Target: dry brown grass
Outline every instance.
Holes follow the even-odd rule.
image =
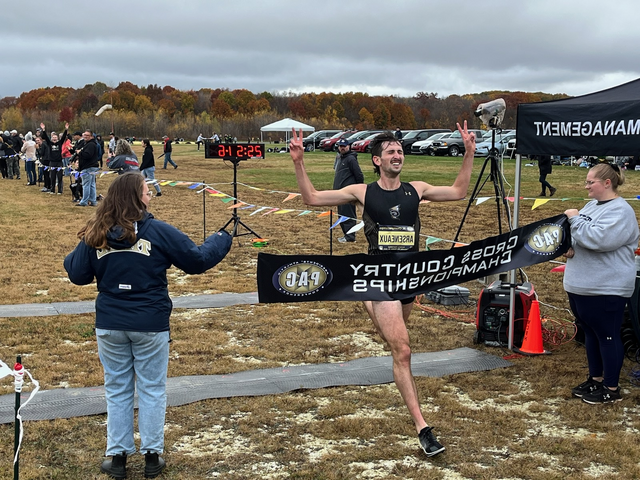
[[[395,386],[345,387],[301,391],[280,395],[209,400],[167,410],[165,479],[244,478],[340,479],[363,478],[420,479],[477,479],[520,478],[535,479],[640,478],[639,409],[640,393],[624,375],[633,365],[626,361],[623,371],[624,402],[599,408],[570,398],[569,389],[584,379],[586,364],[583,349],[572,342],[553,348],[552,356],[515,359],[513,368],[416,380],[427,421],[433,425],[448,451],[428,461],[418,449],[412,424]],[[177,310],[173,312],[170,376],[226,373],[291,364],[345,361],[365,356],[388,355],[360,304],[348,302],[253,305],[201,310]],[[85,300],[96,298],[95,286],[76,287],[67,281],[61,260],[76,244],[75,234],[92,210],[73,207],[69,196],[45,195],[19,181],[0,181],[0,220],[3,228],[2,255],[0,259],[1,304]],[[50,317],[1,319],[0,359],[11,363],[17,353],[45,389],[101,385],[102,371],[97,357],[92,314]],[[21,457],[21,477],[27,479],[99,478],[98,465],[105,446],[105,415],[27,423]],[[254,291],[257,250],[250,246],[251,235],[237,238],[229,255],[217,268],[201,276],[189,276],[173,269],[169,273],[171,295]],[[264,251],[291,254],[305,252],[328,253],[328,219],[313,216],[253,215],[241,211],[242,220],[271,243]],[[456,320],[415,310],[408,324],[415,352],[435,351],[466,346],[501,355],[509,353],[496,348],[472,345],[474,307],[436,307],[457,316]],[[162,198],[152,199],[152,213],[202,241],[202,196],[184,187],[166,187]],[[177,171],[158,169],[158,178],[226,183],[233,172],[222,163],[202,159],[193,146],[178,146],[174,157],[181,167]],[[264,161],[242,163],[239,181],[268,189],[295,191],[287,155],[273,156]],[[542,302],[558,308],[543,307],[543,314],[558,320],[569,320],[560,274],[549,274],[549,263],[525,269]],[[467,202],[457,203],[421,206],[423,233],[453,239]],[[468,241],[496,234],[495,203],[487,202],[471,209],[461,240]],[[260,205],[305,209],[298,198],[282,204],[286,195],[238,187],[240,199]],[[556,167],[550,181],[568,196],[583,197],[580,186],[586,171]],[[526,201],[520,215],[523,224],[583,205],[583,201],[552,202],[532,212]],[[0,478],[10,478],[14,426],[4,424],[0,431]],[[433,176],[455,170],[455,160],[411,159],[406,172],[425,170]],[[207,197],[206,222],[210,233],[224,224],[232,213],[218,199]],[[309,156],[309,167],[324,189],[330,175],[331,155]],[[537,169],[529,168],[523,171],[523,196],[538,194]],[[334,254],[359,253],[365,248],[361,236],[356,244],[334,244]],[[137,457],[131,460],[129,478],[142,478],[142,460]],[[631,176],[624,196],[633,196],[640,188],[640,177]],[[104,192],[113,176],[98,179],[99,191]],[[474,301],[482,285],[468,282]],[[11,384],[2,382],[0,393],[12,393]],[[231,194],[230,185],[218,185],[220,190]],[[437,243],[434,248],[448,248],[449,244]]]

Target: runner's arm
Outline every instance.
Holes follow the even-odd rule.
[[[461,168],[454,182],[451,186],[434,186],[424,182],[412,182],[423,199],[433,201],[453,201],[465,198],[469,186],[472,170],[476,144],[475,141],[475,135],[473,132],[469,133],[467,129],[467,123],[465,120],[463,128],[457,123],[458,130],[461,134],[465,147],[465,152]]]
[[[304,164],[304,148],[302,142],[302,130],[297,134],[293,128],[289,149],[291,157],[293,161],[298,185],[303,200],[306,205],[315,206],[333,206],[340,205],[356,201],[361,203],[361,192],[363,184],[355,185],[350,185],[339,190],[325,190],[319,191],[315,189],[307,174]]]

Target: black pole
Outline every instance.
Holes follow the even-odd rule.
[[[233,228],[231,234],[232,237],[237,237],[245,235],[253,234],[257,239],[262,237],[254,231],[240,220],[240,218],[237,213],[237,205],[233,210],[232,216],[222,228],[224,229],[231,224],[233,224]],[[233,159],[232,162],[234,170],[233,175],[233,194],[234,200],[236,203],[238,198],[237,189],[237,166],[240,160],[241,159]],[[238,225],[242,226],[248,231],[244,233],[239,233]]]
[[[206,197],[205,199],[206,194],[206,190],[203,190],[203,243],[206,239],[206,216],[205,212],[206,206]],[[205,181],[203,179],[203,186],[205,185]]]
[[[18,419],[18,413],[20,408],[21,402],[21,387],[20,391],[16,390],[15,395],[15,402],[14,425],[14,480],[18,480],[19,476],[19,453],[18,453],[20,433],[20,425]],[[21,365],[21,355],[16,356],[16,366]]]
[[[238,196],[237,193],[237,172],[238,160],[233,162],[234,167],[233,176],[233,188],[234,204],[236,204]],[[236,219],[233,230],[232,237],[238,236],[238,223],[237,219],[239,218],[237,214],[237,207],[234,207],[232,217]]]

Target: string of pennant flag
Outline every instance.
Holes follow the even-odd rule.
[[[201,182],[166,180],[156,180],[148,183],[156,183],[162,186],[166,185],[173,186],[181,186],[188,185],[190,189],[195,189],[201,186],[206,187],[196,193],[201,193],[204,189],[212,196],[226,197],[225,203],[235,199],[231,196],[217,191],[211,185],[222,185],[220,184],[205,184]],[[545,198],[533,197],[522,197],[521,195],[520,200],[533,201],[531,211],[551,201],[561,201],[561,202],[573,200],[584,201],[589,201],[592,199],[580,197]],[[283,203],[301,194],[270,189],[261,188],[238,182],[237,185],[241,185],[247,188],[272,193],[286,194],[287,196],[283,201]],[[101,176],[112,174],[119,172],[113,170],[87,173],[74,171],[70,173],[78,178],[86,174]],[[494,196],[484,196],[482,197],[477,197],[475,204],[479,205],[489,200],[497,198]],[[63,170],[69,167],[52,167],[44,166],[44,169]],[[640,200],[640,195],[622,199],[629,201]],[[249,205],[245,202],[239,201],[246,208],[254,208],[256,205]],[[516,200],[514,196],[508,196],[504,198],[512,203]],[[288,213],[297,210],[290,210],[287,212],[279,212],[280,208],[274,208],[275,213]],[[315,212],[306,210],[302,214],[309,214]],[[344,221],[350,218],[345,217]],[[328,214],[327,212],[322,212]]]
[[[531,211],[551,201],[559,201],[563,202],[572,200],[575,201],[588,201],[593,200],[589,198],[573,197],[544,198],[534,197],[524,197],[520,196],[518,200],[533,200]],[[475,204],[479,205],[489,200],[497,198],[494,196],[488,196],[486,197],[478,197]],[[640,200],[640,195],[634,197],[626,198],[622,198],[627,201],[635,201]],[[515,197],[511,196],[509,197],[505,197],[505,199],[512,203],[515,201]]]
[[[220,183],[210,184],[201,182],[157,179],[147,182],[151,184],[157,183],[162,186],[184,186],[199,193],[205,193],[210,196],[219,198],[221,202],[227,204],[228,209],[250,210],[254,209],[248,216],[261,214],[262,216],[274,214],[297,214],[297,216],[314,215],[319,218],[332,215],[332,210],[321,211],[302,209],[291,209],[279,207],[259,205],[241,200],[219,190],[220,185],[233,185],[229,183]],[[237,185],[250,189],[271,194],[279,194],[286,195],[282,203],[289,201],[301,195],[301,193],[262,188],[238,182]],[[591,199],[567,197],[563,198],[550,198],[520,197],[520,200],[533,200],[532,210],[537,208],[551,201],[559,201],[578,200],[587,201]],[[364,222],[360,219],[339,215],[337,219],[329,228],[333,229],[347,220],[354,220],[358,223],[346,233],[354,233],[364,228]],[[420,236],[425,238],[427,247],[433,243],[442,242],[463,245],[463,243],[422,234]],[[497,198],[495,196],[477,197],[475,204],[479,205],[489,200]],[[514,203],[515,197],[505,197],[510,202]],[[639,196],[626,200],[640,200]],[[108,171],[101,174],[109,174],[114,172]],[[422,203],[430,203],[424,199]]]
[[[172,187],[184,186],[199,193],[205,193],[213,197],[218,197],[222,203],[229,204],[226,208],[244,210],[255,209],[248,215],[293,214],[298,216],[313,215],[317,217],[326,217],[332,215],[332,210],[321,211],[302,209],[290,209],[278,207],[258,205],[243,201],[219,190],[216,186],[223,185],[233,185],[229,182],[210,184],[201,182],[174,180],[165,180],[155,179],[146,183]],[[557,198],[519,197],[520,200],[533,201],[531,211],[552,201],[563,201],[576,200],[587,201],[591,199],[569,197]],[[272,194],[282,194],[287,196],[281,202],[286,202],[301,195],[300,193],[261,188],[239,182],[236,185],[254,190]],[[349,230],[348,234],[354,233],[364,228],[364,221],[355,218],[339,215],[337,219],[329,228],[333,229],[347,220],[356,220],[356,225]],[[422,234],[421,237],[425,237],[427,247],[431,244],[438,242],[446,242],[454,244],[462,243]],[[476,199],[475,205],[479,205],[497,197],[495,196],[483,196]],[[115,170],[93,172],[92,174],[101,176],[117,173]],[[628,201],[640,200],[640,196],[624,199]],[[515,197],[504,197],[511,203],[515,202]],[[77,177],[86,174],[82,172],[71,172]],[[44,167],[62,169],[63,167]],[[424,199],[422,203],[430,203]]]

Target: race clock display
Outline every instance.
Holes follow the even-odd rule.
[[[206,142],[205,158],[216,158],[228,160],[246,160],[251,158],[264,159],[265,157],[265,148],[264,144],[237,144],[215,143],[210,143]]]

